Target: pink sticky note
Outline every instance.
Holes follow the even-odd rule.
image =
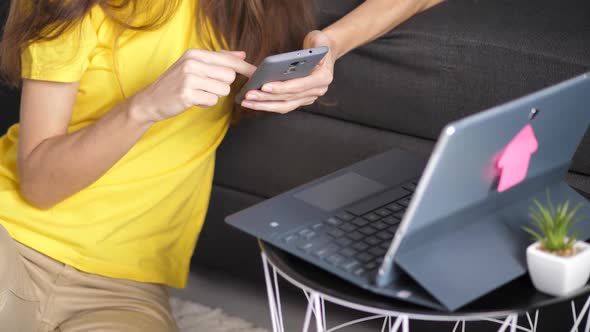
[[[527,124],[511,141],[503,150],[497,162],[497,168],[500,173],[500,179],[497,191],[502,192],[520,183],[525,179],[528,172],[531,157],[538,148],[538,143],[531,124]]]

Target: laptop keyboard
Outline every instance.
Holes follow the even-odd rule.
[[[380,266],[408,206],[418,183],[414,181],[386,191],[352,206],[339,213],[311,226],[282,237],[283,243],[294,247],[305,254],[311,255],[358,277],[362,277],[375,270]]]

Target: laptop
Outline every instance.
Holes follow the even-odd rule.
[[[590,123],[590,76],[585,74],[535,93],[449,124],[444,128],[429,160],[403,150],[394,149],[344,168],[227,217],[227,223],[358,286],[378,294],[439,310],[455,311],[526,273],[525,249],[532,241],[521,228],[529,223],[528,212],[534,198],[545,203],[548,193],[555,204],[569,199],[573,205],[587,200],[563,182],[574,154]],[[579,222],[576,230],[582,239],[590,239],[590,223]],[[590,216],[590,210],[585,203],[579,213]]]

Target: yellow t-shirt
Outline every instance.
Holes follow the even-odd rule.
[[[176,287],[185,286],[191,256],[204,220],[212,184],[215,151],[225,134],[230,122],[230,105],[222,100],[217,106],[210,108],[192,108],[177,116],[154,125],[127,154],[96,182],[50,209],[43,211],[30,206],[20,197],[16,163],[19,126],[15,124],[0,140],[0,222],[14,239],[55,259],[83,271],[105,276],[146,282],[163,283]],[[172,18],[156,30],[139,32],[127,31],[121,37],[117,51],[113,53],[113,42],[116,35],[115,25],[97,5],[79,25],[52,41],[34,43],[23,52],[22,76],[29,79],[62,82],[81,81],[68,131],[76,131],[92,123],[120,102],[154,81],[189,48],[205,48],[203,41],[196,38],[196,0],[183,0]],[[116,55],[117,71],[113,69]]]

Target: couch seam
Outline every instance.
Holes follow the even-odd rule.
[[[431,143],[435,143],[438,139],[434,139],[401,132],[381,127],[374,125],[362,123],[340,118],[333,116],[325,114],[320,113],[316,112],[318,111],[308,110],[304,108],[301,108],[302,111],[307,114],[334,120],[342,122],[361,127],[365,127],[371,129],[383,131],[418,139],[430,142]]]
[[[263,196],[259,194],[242,189],[234,186],[228,185],[223,183],[223,184],[218,181],[214,180],[213,183],[214,186],[217,187],[227,190],[229,190],[253,197],[254,198],[260,199],[264,200],[270,198],[270,196]]]
[[[449,42],[454,42],[453,41],[466,44],[485,46],[491,48],[496,48],[505,50],[511,52],[530,56],[533,55],[550,59],[567,64],[574,65],[586,68],[590,68],[590,63],[581,63],[561,57],[543,52],[536,52],[529,50],[511,48],[507,46],[465,38],[455,38],[445,37],[425,32],[409,31],[398,31],[383,37],[383,40],[392,39],[406,35],[417,35],[426,36],[440,41]]]

